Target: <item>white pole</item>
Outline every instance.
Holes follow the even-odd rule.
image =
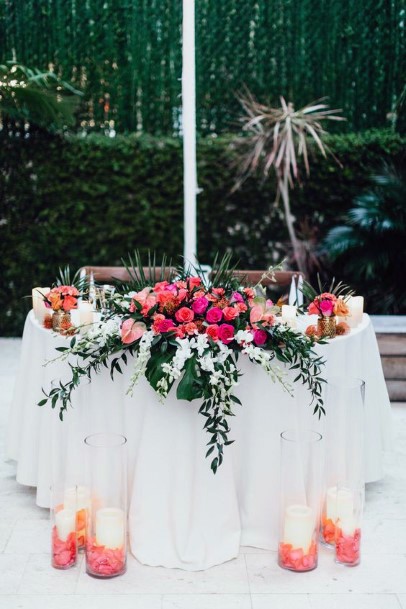
[[[184,252],[185,266],[189,263],[196,264],[197,251],[196,206],[197,183],[196,150],[195,71],[195,0],[183,0],[182,76],[182,117],[183,139],[184,187]]]

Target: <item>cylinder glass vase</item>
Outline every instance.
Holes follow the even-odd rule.
[[[361,530],[361,523],[363,511],[364,499],[364,487],[355,487],[337,486],[336,507],[335,536],[335,561],[340,564],[348,566],[357,566],[360,562]]]
[[[51,527],[51,563],[54,568],[63,570],[75,566],[77,559],[76,512],[76,487],[73,487],[70,497],[69,505],[65,503],[66,494],[66,487],[54,485],[51,488],[51,503],[50,507]]]
[[[336,542],[336,524],[341,519],[346,519],[350,510],[355,512],[353,516],[359,523],[362,514],[364,479],[364,411],[365,383],[361,379],[346,377],[328,378],[325,403],[327,415],[325,422],[325,442],[326,446],[325,467],[323,486],[323,503],[321,523],[321,541],[334,549]]]
[[[321,475],[322,459],[322,435],[310,430],[297,431],[284,431],[281,435],[281,488],[280,527],[278,557],[279,566],[288,570],[300,572],[313,570],[317,567],[318,559],[318,535],[320,512]]]
[[[105,433],[88,436],[85,440],[87,450],[90,494],[91,498],[87,524],[86,553],[86,570],[89,575],[100,578],[110,578],[123,574],[126,569],[127,541],[127,480],[126,457],[126,438],[120,434]]]

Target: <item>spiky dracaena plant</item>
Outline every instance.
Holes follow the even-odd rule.
[[[331,109],[321,100],[313,102],[296,111],[293,104],[280,97],[281,107],[274,107],[258,102],[248,90],[239,99],[245,113],[240,119],[243,131],[248,136],[237,140],[238,160],[238,176],[235,189],[239,188],[244,181],[250,176],[262,174],[265,180],[273,169],[277,182],[276,201],[282,198],[286,223],[295,259],[299,269],[305,273],[304,253],[295,228],[295,219],[291,213],[290,191],[296,181],[300,183],[299,161],[302,157],[306,176],[310,173],[308,142],[312,140],[325,158],[331,151],[322,139],[326,132],[322,126],[324,120],[342,121],[347,119],[337,114],[342,110]]]
[[[18,120],[27,121],[48,129],[72,125],[74,121],[74,112],[77,107],[81,93],[66,82],[62,81],[52,72],[40,72],[14,62],[8,62],[0,66],[0,116]]]

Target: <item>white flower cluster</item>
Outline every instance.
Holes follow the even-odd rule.
[[[132,395],[134,387],[138,382],[141,377],[144,376],[148,362],[151,356],[151,346],[154,336],[154,331],[150,330],[144,333],[141,338],[139,344],[137,355],[135,358],[135,362],[134,371],[131,377],[129,387],[126,393]]]
[[[279,381],[288,393],[292,394],[293,389],[290,383],[285,380],[286,373],[280,366],[274,363],[274,353],[255,346],[251,343],[244,346],[241,353],[248,356],[251,361],[258,363],[271,378],[273,382]]]

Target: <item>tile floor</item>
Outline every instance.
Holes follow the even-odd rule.
[[[18,485],[15,480],[13,464],[4,462],[4,435],[21,343],[19,339],[0,339],[0,533],[0,609],[108,609],[201,609],[343,609],[406,609],[406,404],[393,404],[395,436],[394,450],[386,455],[386,476],[383,481],[368,485],[363,537],[362,565],[354,569],[336,566],[329,551],[322,549],[318,569],[308,574],[296,574],[281,570],[276,564],[276,553],[243,547],[237,559],[204,572],[192,573],[171,569],[145,567],[130,556],[127,573],[123,577],[105,581],[95,580],[86,575],[82,559],[77,567],[66,572],[57,571],[50,568],[48,511],[35,506],[33,489]]]

